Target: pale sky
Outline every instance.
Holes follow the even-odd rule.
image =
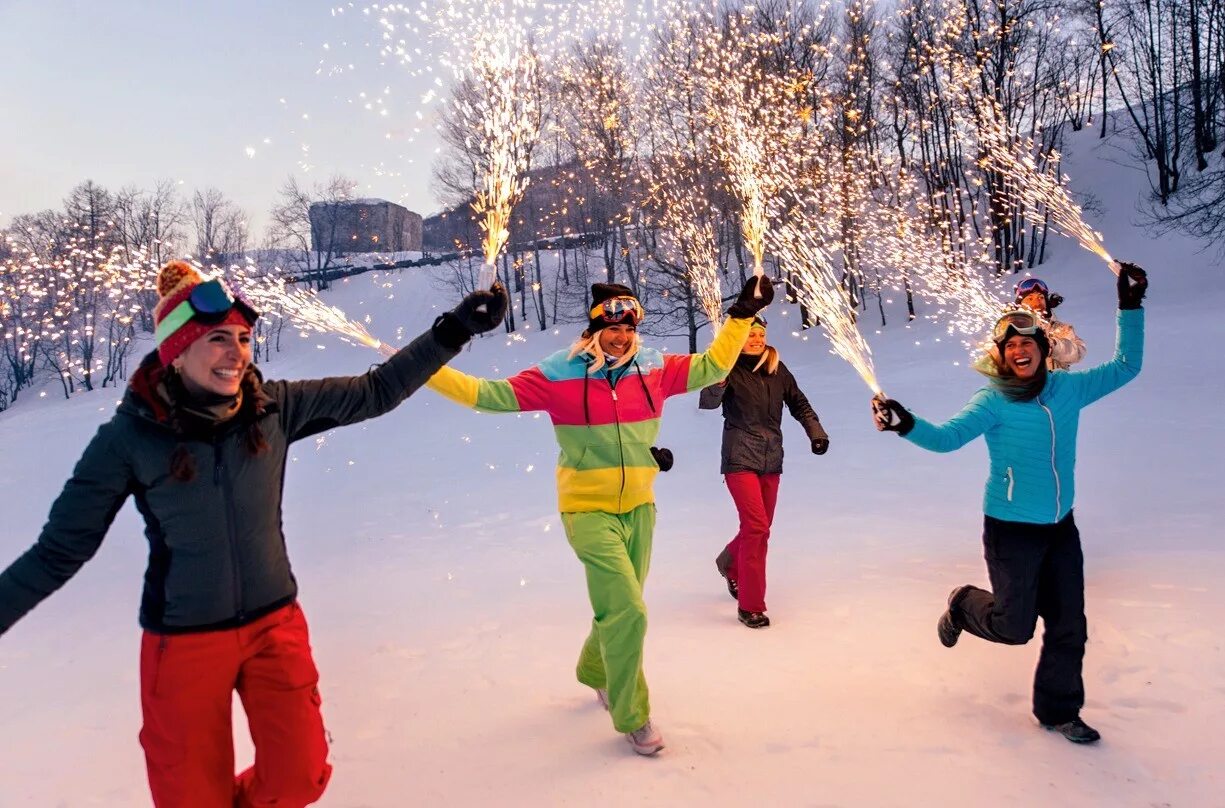
[[[426,216],[439,208],[429,187],[429,169],[437,143],[430,123],[417,121],[426,84],[399,65],[377,65],[378,28],[374,21],[352,8],[336,17],[324,0],[0,0],[0,226],[17,214],[58,207],[73,186],[89,178],[114,191],[129,184],[149,188],[159,179],[181,180],[184,196],[199,187],[216,186],[243,207],[250,219],[253,243],[259,243],[277,189],[291,171],[309,184],[339,171],[359,181],[359,195],[393,199]],[[383,117],[362,108],[359,91],[386,98],[392,114]]]

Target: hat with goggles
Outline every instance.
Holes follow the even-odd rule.
[[[259,315],[251,304],[219,278],[207,279],[193,266],[183,261],[171,261],[160,269],[157,279],[158,301],[154,308],[155,339],[162,364],[167,367],[197,339],[221,325],[236,325],[252,327]]]
[[[1042,295],[1045,307],[1048,311],[1056,307],[1063,302],[1063,297],[1056,293],[1052,293],[1046,283],[1038,278],[1030,277],[1018,282],[1014,289],[1014,302],[1019,303],[1025,298],[1032,294],[1037,293]]]
[[[1040,319],[1036,314],[1027,310],[1015,310],[1005,313],[995,324],[992,331],[992,341],[996,346],[1002,358],[1005,344],[1013,336],[1030,337],[1036,342],[1044,360],[1050,353],[1050,344]]]
[[[591,287],[592,304],[589,314],[589,325],[587,330],[592,334],[611,325],[632,325],[636,327],[643,320],[645,313],[640,303],[629,288],[620,284],[595,283]]]

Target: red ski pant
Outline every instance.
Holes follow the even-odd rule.
[[[140,739],[145,752],[151,794],[156,808],[246,808],[251,805],[296,808],[313,803],[321,797],[331,775],[324,727],[321,719],[317,669],[312,658],[306,619],[295,602],[240,628],[185,634],[163,635],[145,632],[142,639],[140,672],[143,721]],[[256,754],[254,765],[236,777],[232,728],[232,693],[237,690],[244,705]]]
[[[768,540],[775,510],[780,474],[759,474],[752,472],[734,472],[725,475],[725,480],[737,508],[739,519],[739,531],[724,550],[730,560],[726,577],[737,582],[739,608],[745,611],[766,612],[765,596],[766,586],[766,560]]]

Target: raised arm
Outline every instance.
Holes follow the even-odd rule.
[[[1096,367],[1067,374],[1068,381],[1077,387],[1081,406],[1086,406],[1112,392],[1135,378],[1141,370],[1143,359],[1144,321],[1144,311],[1141,307],[1141,301],[1147,289],[1147,277],[1143,270],[1132,264],[1123,263],[1118,279],[1119,309],[1117,316],[1116,347],[1114,355],[1110,361]]]
[[[729,309],[725,320],[708,349],[702,353],[665,357],[663,388],[665,396],[671,396],[696,391],[725,379],[730,372],[748,337],[753,317],[771,302],[774,294],[772,285],[768,278],[761,278],[762,298],[754,297],[758,281],[755,275],[747,281],[737,299]]]
[[[88,446],[52,507],[49,517],[36,543],[0,574],[0,634],[6,632],[13,624],[44,599],[67,582],[98,550],[115,516],[131,491],[131,472],[115,434],[118,428],[113,421],[103,425]]]
[[[467,296],[455,310],[439,317],[431,328],[384,362],[363,375],[288,382],[269,382],[269,393],[282,403],[282,417],[286,436],[293,441],[340,426],[356,423],[389,412],[410,396],[451,359],[473,335],[490,330],[499,324],[506,311],[507,297],[499,284],[493,291],[479,290]]]

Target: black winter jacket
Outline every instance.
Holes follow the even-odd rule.
[[[781,422],[783,404],[787,406],[791,414],[804,428],[810,440],[828,437],[815,412],[785,365],[780,361],[775,374],[767,374],[764,367],[756,371],[752,369],[760,357],[740,354],[724,385],[715,385],[702,389],[698,407],[713,410],[722,406],[724,421],[721,470],[723,474],[746,471],[762,474],[782,473],[783,453]]]
[[[95,554],[120,507],[130,495],[145,521],[150,550],[140,614],[142,627],[163,634],[240,626],[293,601],[297,594],[281,527],[282,487],[288,448],[294,441],[383,414],[400,404],[458,352],[443,346],[429,331],[362,376],[262,383],[260,406],[250,406],[245,395],[241,412],[204,434],[177,434],[158,407],[130,386],[112,419],[100,427],[55,503],[37,542],[0,575],[0,634],[68,580]],[[172,455],[181,444],[191,453],[197,474],[188,482],[170,475]],[[256,420],[269,448],[253,455],[243,442],[252,419]],[[154,353],[136,374],[160,367]]]

